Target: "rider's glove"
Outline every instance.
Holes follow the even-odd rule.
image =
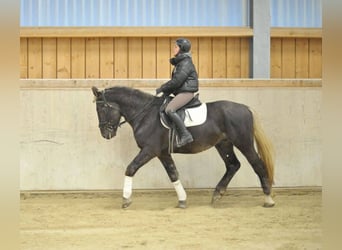
[[[162,88],[157,88],[156,91],[156,95],[157,95],[162,92],[164,92],[160,89]]]

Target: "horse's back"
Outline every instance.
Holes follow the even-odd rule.
[[[238,138],[245,140],[250,140],[253,135],[253,115],[251,111],[247,105],[230,101],[222,100],[223,101],[218,101],[207,103],[208,119],[211,120],[211,124],[216,126],[221,129],[219,130],[223,133],[235,144]]]
[[[227,100],[218,100],[220,101],[208,102],[207,105],[208,113],[215,114],[215,113],[227,116],[233,118],[233,119],[242,118],[246,116],[251,116],[251,112],[248,106],[247,105]]]

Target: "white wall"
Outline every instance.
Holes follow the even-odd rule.
[[[123,178],[126,167],[138,152],[131,129],[127,124],[119,128],[117,137],[109,141],[102,138],[99,131],[95,107],[91,90],[80,88],[76,89],[21,89],[21,129],[20,190],[122,189]],[[226,99],[247,104],[258,113],[265,131],[273,143],[276,152],[275,173],[275,186],[279,187],[300,186],[322,186],[321,107],[321,88],[295,88],[235,87],[209,88],[201,88],[200,97],[201,101],[212,101],[222,99]],[[214,188],[225,171],[224,163],[213,148],[205,152],[194,155],[173,155],[183,184],[187,188]],[[172,188],[166,173],[158,160],[154,159],[139,170],[134,179],[133,188]],[[243,156],[238,153],[242,166],[231,182],[230,187],[260,187],[259,182],[254,172]],[[154,88],[145,88],[141,90],[154,94]]]

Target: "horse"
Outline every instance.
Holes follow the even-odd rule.
[[[271,143],[266,136],[255,113],[246,105],[226,100],[207,102],[207,118],[203,124],[187,128],[192,134],[194,141],[179,148],[172,144],[172,153],[193,154],[215,147],[225,164],[226,171],[214,189],[211,202],[214,204],[221,199],[225,192],[229,183],[241,165],[234,151],[234,146],[244,155],[258,177],[264,194],[264,207],[273,207],[275,203],[271,194],[274,181],[274,163]],[[92,89],[98,118],[100,131],[103,138],[108,139],[115,137],[118,127],[126,121],[133,130],[135,140],[140,150],[139,152],[126,168],[124,179],[122,209],[128,208],[132,202],[132,188],[133,178],[139,169],[152,159],[157,157],[165,169],[169,178],[173,184],[178,198],[177,208],[186,208],[187,195],[181,183],[177,169],[169,148],[169,136],[168,129],[163,126],[159,120],[160,107],[165,99],[163,96],[155,96],[137,89],[121,86],[106,88],[100,91],[95,85]],[[125,119],[122,123],[121,117]]]

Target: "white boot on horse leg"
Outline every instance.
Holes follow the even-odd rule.
[[[173,182],[174,187],[176,191],[178,198],[178,205],[175,207],[180,208],[186,209],[186,200],[187,196],[185,191],[180,181],[181,180],[176,180],[178,181]]]
[[[125,176],[124,182],[123,195],[123,199],[122,208],[128,208],[130,206],[132,202],[131,198],[132,192],[132,182],[133,178],[129,176]]]
[[[275,203],[271,196],[272,195],[265,195],[265,199],[264,204],[263,206],[267,208],[272,207],[276,204]]]

